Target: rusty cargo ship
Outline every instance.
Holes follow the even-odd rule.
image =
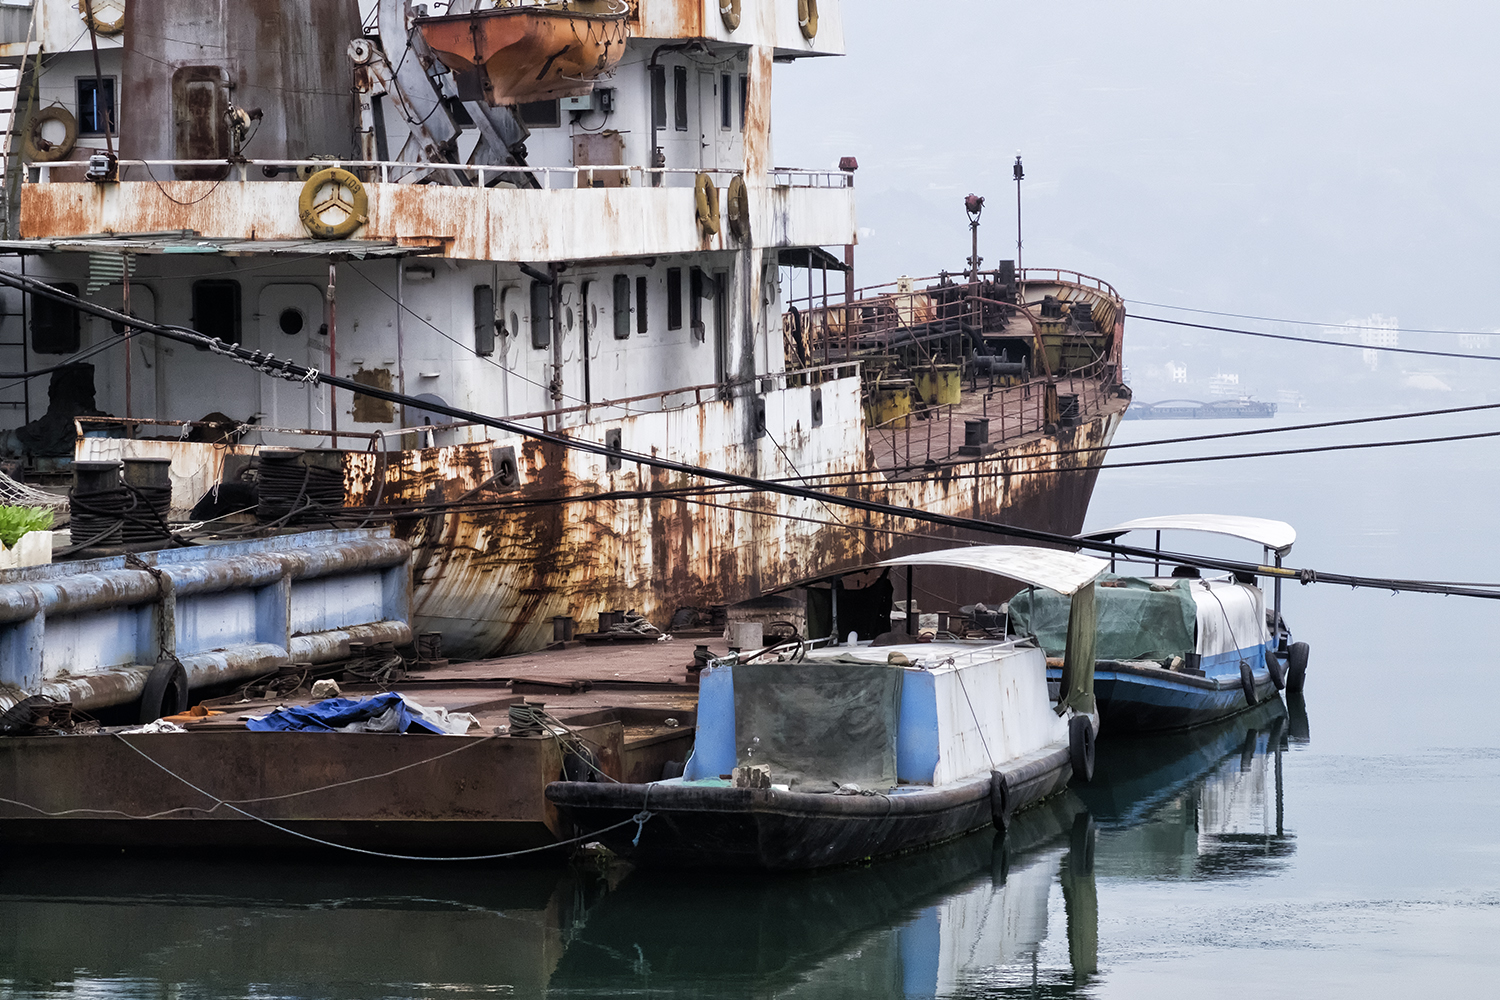
[[[42,485],[71,478],[73,464],[161,458],[170,461],[170,519],[181,537],[389,523],[412,548],[414,631],[441,631],[450,654],[482,657],[537,648],[552,640],[555,616],[591,621],[600,609],[633,608],[665,629],[679,609],[724,606],[796,586],[822,587],[848,568],[965,539],[965,534],[785,496],[733,490],[444,418],[423,404],[503,415],[540,431],[764,479],[790,479],[846,496],[1071,534],[1081,529],[1098,466],[1130,399],[1120,380],[1125,306],[1108,283],[1063,270],[982,269],[861,289],[854,285],[856,163],[816,169],[778,168],[769,157],[772,74],[784,62],[843,53],[843,9],[834,0],[579,0],[563,3],[452,0],[440,14],[397,0],[333,0],[245,0],[223,12],[217,0],[131,0],[128,6],[40,0],[0,10],[0,58],[17,71],[18,94],[7,164],[5,268],[147,322],[179,325],[264,354],[262,370],[145,334],[56,301],[7,289],[0,327],[0,368],[25,374],[58,367],[45,400],[40,378],[18,377],[0,389],[11,476]],[[267,377],[274,356],[403,394],[404,403]],[[945,598],[990,596],[956,578],[931,584]]]

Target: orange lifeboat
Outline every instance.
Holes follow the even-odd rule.
[[[461,92],[468,89],[490,105],[509,105],[591,93],[596,80],[613,70],[625,53],[629,7],[625,0],[570,0],[553,3],[502,2],[499,6],[460,14],[419,18],[415,21],[432,53],[458,78]]]

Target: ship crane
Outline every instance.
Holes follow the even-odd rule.
[[[470,161],[478,165],[526,167],[524,142],[530,133],[509,108],[461,98],[451,75],[433,55],[419,32],[410,28],[411,0],[379,0],[379,48],[366,39],[354,40],[348,50],[354,66],[363,146],[361,157],[366,160],[390,159],[381,148],[385,140],[383,117],[375,102],[378,97],[387,97],[406,125],[408,136],[395,160],[405,163],[459,163],[459,139],[463,129],[449,108],[460,105],[480,135]],[[457,171],[413,170],[398,178],[402,183],[431,182],[467,185],[470,178]],[[521,188],[538,186],[531,173],[520,172],[506,177]],[[477,0],[453,0],[449,13],[465,13],[477,6]]]

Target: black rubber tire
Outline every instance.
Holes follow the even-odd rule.
[[[1087,875],[1093,873],[1097,836],[1096,823],[1087,811],[1075,814],[1069,837],[1069,864],[1075,875]]]
[[[1239,667],[1240,677],[1242,690],[1248,705],[1252,707],[1258,703],[1254,674],[1253,670],[1248,661],[1241,659]]]
[[[1278,691],[1283,690],[1286,686],[1287,672],[1285,667],[1274,652],[1267,651],[1265,655],[1265,661],[1274,685]]]
[[[1289,694],[1301,694],[1304,689],[1310,649],[1309,644],[1302,642],[1297,642],[1290,646],[1288,657],[1287,690]]]
[[[1087,783],[1093,779],[1095,760],[1095,747],[1093,727],[1091,721],[1088,717],[1076,715],[1069,721],[1069,750],[1074,782]]]
[[[188,710],[190,701],[188,677],[182,664],[174,659],[159,661],[149,674],[140,702],[140,724],[149,724],[165,716],[176,715]]]
[[[666,780],[683,777],[685,771],[685,762],[681,761],[669,760],[663,764],[661,776],[661,780]]]
[[[1002,834],[1008,830],[1012,818],[1011,796],[1008,781],[1004,773],[997,770],[991,772],[990,794],[993,826]]]

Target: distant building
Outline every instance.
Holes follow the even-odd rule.
[[[1344,342],[1356,342],[1365,346],[1362,356],[1363,363],[1373,371],[1379,367],[1381,348],[1399,347],[1399,321],[1394,317],[1386,317],[1380,314],[1373,314],[1362,319],[1351,319],[1341,327],[1325,329],[1325,333],[1331,333]]]
[[[1460,349],[1478,352],[1492,351],[1496,342],[1500,337],[1487,334],[1461,334],[1458,339]]]
[[[1210,395],[1217,397],[1236,397],[1240,395],[1240,379],[1237,373],[1221,373],[1217,374],[1210,379]]]
[[[1169,380],[1173,383],[1186,384],[1188,380],[1187,373],[1187,366],[1178,364],[1170,361],[1166,363],[1166,368]]]

